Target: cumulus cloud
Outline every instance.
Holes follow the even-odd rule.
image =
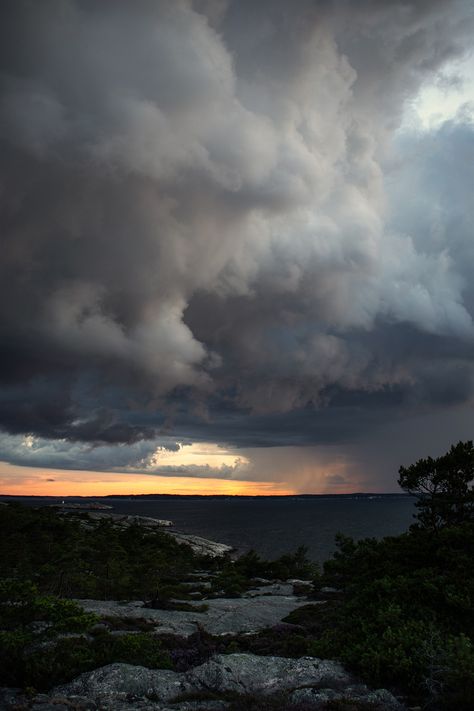
[[[397,418],[414,409],[466,402],[472,393],[474,295],[469,277],[474,265],[471,200],[473,127],[468,111],[429,134],[399,134],[405,104],[450,61],[467,55],[474,21],[471,4],[462,0],[335,2],[221,0],[93,3],[86,0],[5,1],[1,10],[0,184],[2,203],[0,426],[9,433],[8,461],[44,466],[115,469],[145,461],[161,438],[169,435],[246,446],[349,441],[381,419]],[[15,453],[23,434],[39,438],[29,452]],[[237,472],[225,465],[221,477],[233,477]],[[207,476],[198,466],[190,475]]]
[[[175,442],[167,438],[150,442],[138,442],[120,446],[103,444],[98,445],[40,438],[30,435],[25,436],[4,434],[0,436],[0,461],[6,461],[14,465],[62,470],[91,470],[108,472],[201,478],[212,478],[236,480],[248,480],[251,470],[249,460],[244,456],[214,445],[201,446],[188,442]],[[56,481],[47,477],[46,481]]]

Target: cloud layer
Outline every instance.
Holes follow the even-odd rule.
[[[395,422],[417,412],[464,406],[471,401],[473,382],[474,249],[472,199],[474,137],[472,115],[468,106],[453,120],[424,133],[399,131],[407,102],[452,61],[468,54],[474,21],[471,4],[462,0],[362,2],[171,0],[101,3],[84,0],[7,0],[2,3],[1,41],[0,166],[2,253],[0,268],[0,425],[6,433],[0,453],[7,460],[32,465],[32,452],[12,444],[31,434],[45,442],[46,451],[36,451],[34,464],[110,469],[131,467],[165,438],[213,441],[240,447],[349,444],[383,422]]]

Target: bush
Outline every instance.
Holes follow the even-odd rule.
[[[435,536],[429,531],[417,526],[405,535],[378,540],[368,539],[357,542],[342,536],[337,539],[338,550],[332,559],[325,564],[321,583],[343,588],[343,600],[324,604],[321,611],[301,608],[286,619],[304,626],[314,636],[309,653],[319,656],[337,658],[360,675],[368,684],[397,687],[419,700],[434,699],[440,708],[455,692],[459,709],[465,700],[467,709],[472,699],[472,640],[474,632],[474,525],[466,523],[459,526],[442,528]]]
[[[160,642],[152,634],[142,633],[113,635],[106,631],[91,637],[88,633],[99,620],[97,616],[84,612],[74,601],[39,594],[35,585],[29,581],[4,580],[0,582],[0,685],[30,687],[45,690],[52,686],[69,680],[81,673],[112,662],[124,662],[160,668],[169,668],[171,664],[168,655],[163,652]]]
[[[203,563],[203,559],[195,555],[188,546],[179,544],[170,536],[160,531],[150,531],[138,525],[125,528],[115,525],[112,520],[104,519],[97,522],[74,515],[65,517],[50,509],[37,510],[17,505],[0,506],[0,578],[14,578],[20,580],[32,580],[40,592],[66,597],[105,599],[150,599],[159,590],[173,585]]]
[[[88,629],[97,619],[95,615],[86,612],[72,601],[52,596],[40,595],[36,586],[30,581],[22,581],[6,579],[0,582],[0,630],[5,632],[12,631],[23,634],[29,635],[34,638],[53,636],[61,632],[79,632]]]
[[[99,620],[95,615],[84,612],[77,604],[72,601],[39,594],[36,586],[29,581],[7,580],[0,581],[0,684],[9,685],[28,685],[32,680],[30,670],[32,658],[44,659],[44,648],[61,633],[84,632]]]
[[[72,636],[59,639],[45,647],[26,650],[16,671],[16,678],[9,681],[23,686],[30,686],[40,690],[47,690],[53,686],[69,681],[82,673],[111,663],[120,662],[144,666],[151,668],[171,668],[171,662],[168,654],[164,652],[158,639],[150,633],[125,634],[116,636],[105,632],[92,638]]]

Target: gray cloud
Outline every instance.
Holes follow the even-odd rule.
[[[143,441],[124,445],[108,444],[92,445],[85,443],[72,443],[66,440],[38,438],[30,435],[24,436],[3,434],[0,440],[0,459],[20,466],[45,467],[53,469],[113,471],[131,471],[149,473],[155,473],[149,462],[156,449],[160,447],[170,451],[177,451],[180,445],[165,438],[153,442]]]
[[[110,469],[135,465],[165,436],[217,441],[242,447],[351,442],[380,422],[397,421],[415,412],[464,404],[473,396],[474,293],[469,279],[474,265],[471,204],[473,127],[468,111],[430,135],[397,135],[406,102],[450,61],[468,51],[474,19],[470,3],[456,0],[409,2],[342,2],[152,1],[97,3],[81,0],[7,1],[2,3],[0,137],[2,206],[0,424],[13,438],[33,433],[45,444],[30,454],[30,465]],[[3,454],[10,462],[25,463],[10,441]]]
[[[171,477],[213,478],[243,480],[250,479],[248,462],[235,454],[233,463],[189,463],[171,462],[166,457],[162,458],[163,453],[177,452],[191,442],[176,442],[165,437],[149,442],[140,442],[118,445],[75,443],[65,440],[37,438],[30,435],[25,436],[4,434],[0,436],[0,461],[7,461],[11,464],[30,467],[38,467],[65,470],[89,470]],[[52,477],[44,481],[56,481]]]

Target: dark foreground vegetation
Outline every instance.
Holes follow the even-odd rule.
[[[193,662],[199,663],[210,656],[215,646],[208,641],[168,639],[165,647],[143,621],[124,621],[122,627],[114,620],[103,620],[86,612],[70,598],[114,600],[144,600],[148,607],[205,612],[205,603],[189,605],[189,588],[184,584],[195,570],[211,571],[212,586],[208,596],[238,597],[251,586],[251,578],[257,575],[274,578],[311,577],[315,570],[302,549],[273,561],[262,561],[252,551],[235,561],[196,556],[189,546],[178,543],[166,533],[147,529],[137,524],[124,528],[107,519],[92,521],[86,514],[62,516],[52,508],[34,509],[12,503],[0,506],[0,686],[31,687],[42,690],[71,679],[81,673],[112,662],[124,662],[158,668],[184,668]]]
[[[234,561],[199,558],[165,533],[146,530],[137,525],[124,530],[105,519],[92,525],[86,516],[63,517],[51,509],[35,510],[12,504],[0,508],[0,685],[46,689],[98,666],[117,661],[182,671],[209,658],[212,654],[241,651],[296,657],[306,655],[338,659],[370,685],[388,687],[426,709],[474,709],[474,453],[472,442],[456,444],[443,458],[422,460],[400,471],[400,485],[418,498],[418,511],[415,523],[406,534],[381,540],[368,539],[357,542],[341,535],[337,541],[337,551],[320,572],[307,560],[304,549],[271,562],[263,561],[253,551]],[[288,616],[281,624],[257,634],[214,637],[202,631],[187,639],[154,635],[145,621],[102,620],[84,611],[69,598],[141,599],[156,607],[174,607],[178,598],[185,605],[189,589],[182,584],[197,570],[212,571],[210,595],[239,596],[252,585],[253,578],[312,578],[314,599]],[[258,701],[248,703],[248,709],[264,708]],[[276,702],[266,701],[268,708],[286,708]]]
[[[303,620],[303,626],[312,628],[315,640],[310,649],[315,655],[335,657],[359,673],[369,683],[396,687],[437,708],[466,710],[474,708],[474,496],[472,485],[474,474],[474,451],[472,442],[460,443],[439,459],[426,458],[407,468],[401,467],[399,483],[403,488],[419,497],[417,521],[406,534],[377,541],[372,539],[356,542],[343,536],[338,537],[338,552],[325,565],[320,584],[335,586],[343,591],[342,599],[316,609]],[[300,609],[293,617],[293,622],[305,613]]]

